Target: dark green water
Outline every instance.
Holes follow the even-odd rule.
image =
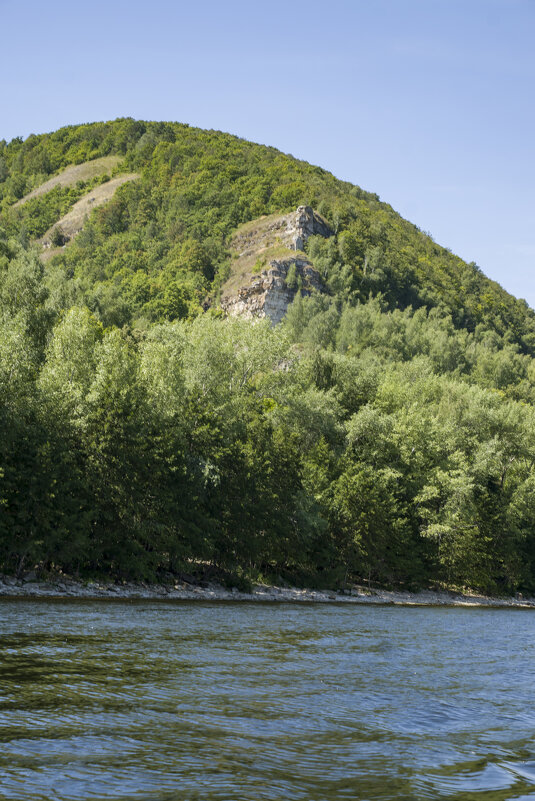
[[[0,799],[155,799],[327,801],[342,799],[446,799],[494,801],[535,799],[535,612],[518,610],[134,602],[12,601],[0,601]]]

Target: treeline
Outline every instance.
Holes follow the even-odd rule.
[[[88,575],[106,572],[119,577],[155,579],[168,572],[215,569],[250,578],[279,575],[295,581],[331,583],[362,579],[412,588],[437,581],[495,592],[535,589],[535,440],[532,361],[519,348],[487,330],[461,331],[441,311],[389,311],[387,300],[338,302],[336,295],[297,300],[280,327],[206,314],[191,321],[162,322],[147,330],[107,327],[84,305],[65,309],[66,288],[51,286],[36,256],[12,240],[0,239],[0,570],[17,573],[34,566]]]

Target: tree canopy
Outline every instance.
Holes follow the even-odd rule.
[[[534,312],[404,219],[375,196],[275,150],[223,134],[172,123],[148,123],[127,119],[69,128],[0,145],[0,569],[20,573],[28,567],[151,579],[168,572],[214,570],[247,578],[281,575],[293,581],[331,583],[361,580],[408,587],[438,582],[496,592],[535,591],[535,366]],[[332,238],[311,237],[306,251],[325,281],[326,293],[296,298],[282,324],[222,317],[216,296],[229,271],[228,239],[239,225],[265,214],[290,211],[300,204],[313,205],[336,231]],[[110,202],[94,210],[76,238],[43,266],[35,241],[100,180],[96,177],[17,202],[65,167],[109,155],[122,157],[113,170],[139,173],[140,178],[120,187]]]

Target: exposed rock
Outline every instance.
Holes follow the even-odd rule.
[[[461,606],[481,606],[535,608],[535,598],[493,598],[476,595],[465,595],[444,591],[422,591],[416,593],[377,589],[372,592],[367,588],[353,586],[349,594],[330,590],[316,590],[284,586],[256,585],[247,593],[235,587],[226,589],[214,582],[205,587],[197,585],[149,585],[145,583],[120,585],[111,582],[100,584],[96,582],[57,581],[23,582],[12,577],[2,577],[0,581],[0,597],[13,597],[52,598],[59,597],[105,599],[139,599],[191,601],[195,600],[206,601],[285,602],[299,602],[359,604],[383,604]]]
[[[319,274],[302,250],[309,237],[313,235],[329,236],[333,233],[323,218],[309,206],[301,206],[291,214],[264,218],[244,226],[238,231],[231,243],[232,248],[236,255],[233,278],[223,290],[220,307],[228,314],[250,317],[267,317],[275,324],[281,321],[298,291],[304,296],[309,295],[314,291],[323,292],[324,288]]]
[[[299,206],[295,212],[274,218],[260,219],[257,226],[246,226],[244,230],[239,232],[233,240],[233,248],[242,256],[248,255],[253,252],[257,252],[268,244],[276,242],[294,250],[302,250],[310,236],[319,235],[328,238],[334,233],[323,218],[309,206]]]
[[[300,292],[303,296],[310,295],[312,290],[322,291],[323,287],[319,274],[308,260],[297,258],[270,261],[267,269],[262,271],[259,276],[255,276],[249,285],[241,287],[236,294],[221,298],[221,306],[228,314],[262,318],[267,317],[275,324],[281,321],[298,290],[297,286],[291,287],[287,285],[287,280],[291,267],[295,265],[295,281],[301,284]]]

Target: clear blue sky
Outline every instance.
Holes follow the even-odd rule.
[[[345,0],[286,2],[147,0],[77,2],[0,0],[1,45],[0,50],[0,139],[50,131],[63,125],[128,116],[145,119],[172,120],[226,131],[273,146],[332,171],[337,176],[377,193],[400,213],[467,260],[477,262],[488,275],[535,307],[535,0]]]

